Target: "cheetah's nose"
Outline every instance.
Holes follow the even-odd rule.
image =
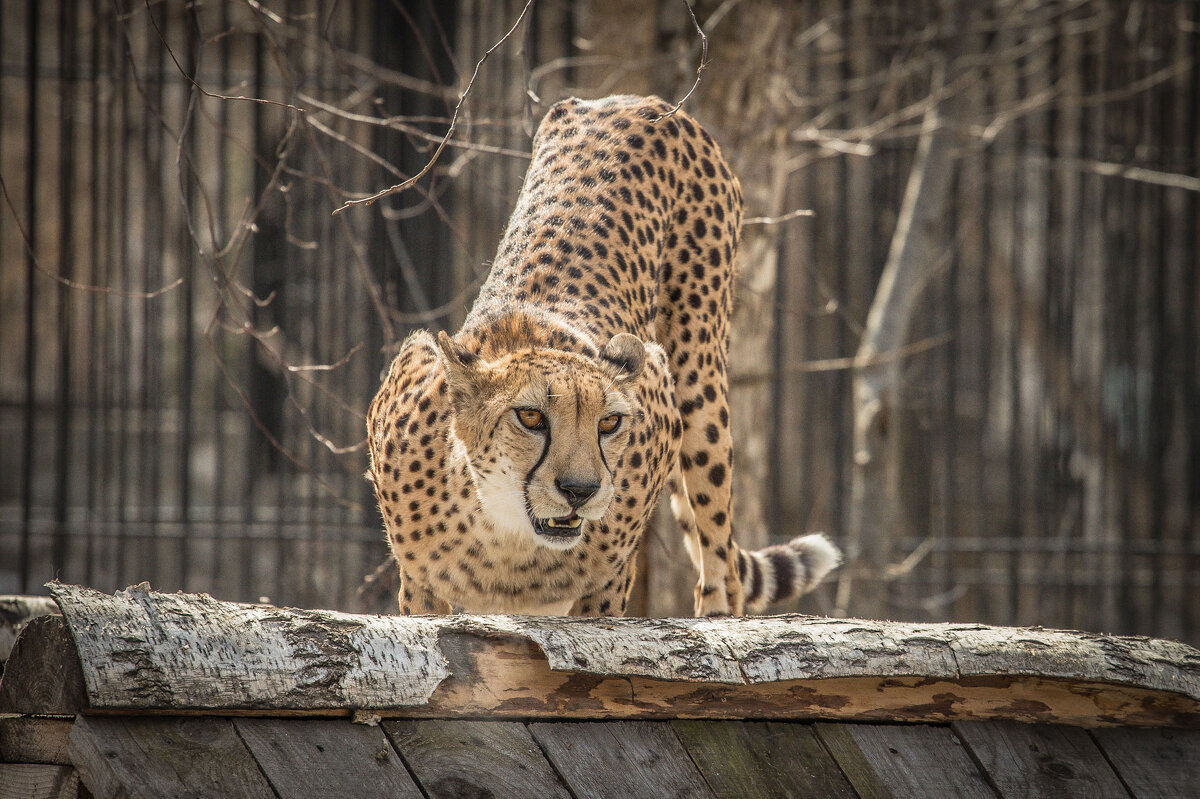
[[[580,480],[568,478],[564,479],[555,478],[555,485],[566,498],[570,507],[574,510],[588,501],[600,489],[600,483]]]

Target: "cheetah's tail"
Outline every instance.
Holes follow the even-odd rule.
[[[824,534],[816,533],[797,537],[784,544],[774,545],[753,551],[740,550],[738,564],[743,587],[745,612],[755,614],[764,612],[769,604],[798,596],[810,591],[818,585],[822,578],[842,562],[842,553]]]

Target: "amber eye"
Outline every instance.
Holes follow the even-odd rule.
[[[612,414],[600,420],[597,426],[602,434],[610,434],[616,431],[620,426],[622,418],[621,414]]]
[[[520,422],[525,428],[533,430],[543,430],[546,426],[544,415],[541,411],[534,409],[516,409],[516,414]]]

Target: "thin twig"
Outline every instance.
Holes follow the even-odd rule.
[[[54,273],[43,266],[37,257],[33,244],[9,194],[6,182],[0,172],[0,186],[5,202],[20,235],[26,251],[37,271],[58,283],[69,288],[120,297],[138,299],[152,299],[171,291],[184,283],[184,279],[180,278],[170,284],[149,292],[132,292],[114,289],[109,287],[84,284]]]
[[[336,215],[353,206],[362,205],[370,205],[381,199],[406,189],[428,174],[453,136],[456,129],[462,108],[480,72],[482,66],[489,56],[511,37],[524,20],[535,0],[527,0],[512,27],[484,53],[476,63],[472,76],[458,99],[448,130],[425,165],[414,175],[398,184],[365,198],[347,201],[332,213]]]
[[[301,92],[296,95],[300,100],[320,110],[349,121],[368,124],[395,130],[432,143],[438,143],[445,140],[447,145],[461,149],[530,160],[530,153],[497,146],[476,143],[455,139],[451,140],[422,130],[410,123],[420,118],[400,117],[385,118],[351,112],[321,101],[310,95]],[[345,142],[344,137],[336,136],[323,129],[326,134]],[[309,122],[313,121],[310,113]]]
[[[168,44],[151,11],[148,15],[149,20],[166,52],[181,75],[200,92],[209,98],[221,100],[236,100],[269,105],[275,105],[304,113],[304,109],[291,104],[260,98],[244,96],[232,96],[213,93],[200,86],[178,61],[173,50]],[[247,0],[249,5],[278,23],[283,23],[278,17],[251,0]],[[145,0],[145,4],[149,12],[151,5],[150,0]]]
[[[796,209],[783,215],[774,217],[753,217],[742,220],[743,226],[756,225],[774,225],[802,217],[815,217],[815,212],[811,209]]]
[[[865,358],[860,359],[855,356],[813,360],[791,365],[778,370],[737,374],[731,376],[730,381],[732,385],[742,385],[771,380],[778,376],[788,376],[818,372],[847,370],[860,366],[867,367],[886,364],[916,355],[945,344],[952,340],[951,333],[943,333]]]
[[[700,39],[701,49],[700,61],[697,67],[695,80],[685,95],[672,107],[667,111],[652,121],[656,123],[675,114],[690,97],[699,85],[704,71],[707,65],[708,43],[708,37],[704,32],[697,18],[689,0],[683,0],[690,18]]]

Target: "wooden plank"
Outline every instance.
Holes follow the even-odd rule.
[[[381,617],[223,603],[203,595],[159,594],[140,587],[111,596],[78,587],[54,586],[78,647],[89,705],[93,710],[173,713],[348,714],[351,707],[417,717],[693,718],[933,720],[1000,718],[1081,724],[1200,725],[1200,652],[1178,642],[1051,630],[1002,628],[970,624],[914,624],[787,615],[733,619],[598,619],[503,616]],[[56,643],[43,657],[74,661],[73,648]]]
[[[17,717],[13,718],[0,718],[0,762],[71,765],[68,749],[68,735],[74,720],[69,719]]]
[[[835,762],[817,739],[810,725],[798,723],[676,720],[671,725],[714,793],[720,797],[801,797],[855,799],[856,794]]]
[[[72,728],[69,738],[71,755],[83,783],[96,799],[154,797],[204,797],[237,796],[246,799],[275,799],[275,794],[228,719],[206,718],[114,718],[80,717]]]
[[[524,725],[513,722],[476,721],[411,720],[383,722],[383,727],[417,778],[426,795],[432,799],[483,796],[515,797],[528,796],[568,798],[569,794]]]
[[[816,724],[814,728],[855,789],[863,797],[893,796],[897,799],[920,799],[931,796],[971,799],[993,799],[995,795],[982,772],[971,760],[966,750],[948,727],[922,725]]]
[[[419,799],[421,793],[381,729],[344,720],[278,719],[247,719],[234,719],[234,725],[243,741],[280,797],[409,797]]]
[[[714,796],[669,724],[660,722],[621,722],[571,722],[530,724],[529,729],[555,768],[576,796],[619,799],[635,796],[710,797]]]
[[[1092,736],[1136,799],[1169,799],[1194,794],[1200,784],[1200,730],[1186,730],[1112,728],[1093,730]]]
[[[0,681],[0,713],[52,715],[73,715],[86,707],[86,695],[79,660],[66,622],[59,616],[47,615],[32,620],[25,626],[6,663],[3,677]]]
[[[951,728],[966,744],[993,784],[1003,796],[1048,797],[1078,796],[1093,799],[1125,799],[1127,794],[1113,770],[1085,730],[1057,725],[1033,725],[1010,722],[955,722]]]
[[[77,799],[79,792],[79,776],[75,769],[60,765],[0,763],[0,799]]]

